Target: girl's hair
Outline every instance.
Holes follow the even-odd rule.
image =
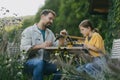
[[[79,28],[81,26],[85,28],[86,28],[90,27],[92,31],[97,32],[98,32],[98,29],[95,29],[92,24],[90,20],[86,19],[87,20],[83,20],[79,25]]]

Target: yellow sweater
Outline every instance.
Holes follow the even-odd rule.
[[[99,33],[95,33],[97,32],[93,33],[93,34],[90,40],[88,42],[88,37],[86,37],[85,42],[85,44],[87,44],[95,47],[101,50],[102,50],[103,53],[105,53],[104,42],[102,38]],[[97,57],[100,56],[100,53],[99,53],[95,51],[91,50],[89,51],[90,53],[93,57]]]

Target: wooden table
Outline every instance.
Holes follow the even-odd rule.
[[[48,51],[56,51],[54,50],[58,51],[56,50],[63,51],[67,51],[71,53],[88,53],[88,50],[83,47],[46,47],[45,50]]]

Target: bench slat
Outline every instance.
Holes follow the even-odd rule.
[[[111,53],[112,53],[111,58],[115,59],[119,59],[120,57],[120,39],[114,39],[113,42]]]

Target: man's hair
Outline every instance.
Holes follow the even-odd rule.
[[[56,14],[53,10],[49,9],[45,9],[41,11],[40,16],[43,15],[49,15],[47,14],[52,13],[55,17],[56,15]]]

